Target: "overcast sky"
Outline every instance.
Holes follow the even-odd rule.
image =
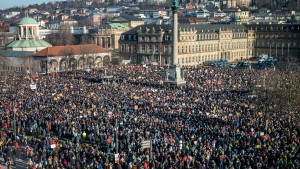
[[[4,9],[16,6],[20,6],[24,5],[26,6],[32,4],[40,4],[44,2],[54,2],[59,0],[0,0],[0,9]]]

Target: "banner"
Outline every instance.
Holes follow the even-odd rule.
[[[115,159],[115,163],[119,163],[119,154],[118,153],[114,155]]]
[[[36,88],[36,84],[31,84],[30,86],[31,90],[35,90]]]

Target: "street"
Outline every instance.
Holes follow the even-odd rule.
[[[12,166],[12,169],[26,169],[27,167],[26,161],[20,160],[22,159],[17,159],[16,164],[16,166]],[[0,158],[0,167],[3,169],[7,169],[7,166],[4,161],[4,158]]]

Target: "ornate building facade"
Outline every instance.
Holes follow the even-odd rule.
[[[5,63],[0,58],[0,71],[2,70],[6,71],[23,73],[27,72],[31,73],[35,71],[35,67],[32,64],[31,55],[36,52],[52,46],[52,45],[42,39],[40,35],[39,29],[39,25],[35,19],[29,17],[25,17],[20,19],[20,20],[17,24],[17,29],[15,38],[10,42],[5,45],[5,49],[0,51],[2,57],[5,57]]]
[[[107,50],[99,46],[92,44],[86,45],[79,45],[57,46],[49,47],[34,54],[32,56],[34,60],[34,65],[38,65],[36,72],[41,73],[49,73],[69,71],[73,70],[92,69],[99,68],[103,66],[107,66],[110,62],[111,58],[111,53]]]
[[[230,61],[252,58],[254,54],[255,36],[255,31],[248,29],[242,25],[218,25],[212,24],[210,25],[179,25],[178,44],[178,63],[181,65],[197,65],[210,60],[220,60],[222,59]],[[160,64],[171,64],[172,38],[171,25],[143,25],[132,29],[122,34],[120,40],[119,39],[120,52],[124,59],[131,60],[131,63],[156,62]]]
[[[104,24],[99,26],[98,28],[91,32],[90,37],[89,35],[90,42],[97,45],[107,49],[117,49],[119,48],[119,44],[118,41],[120,38],[121,34],[129,30],[130,28],[122,24],[118,23],[107,23],[109,24]]]
[[[23,17],[18,23],[17,34],[14,40],[9,43],[5,46],[6,49],[10,51],[16,51],[23,52],[25,51],[34,53],[35,52],[44,49],[44,48],[52,46],[52,45],[42,39],[39,33],[39,25],[35,19],[28,17]]]
[[[276,58],[279,60],[283,60],[288,57],[294,57],[298,59],[299,61],[300,47],[300,24],[289,24],[281,25],[283,24],[278,24],[276,25],[251,25],[249,29],[253,29],[257,32],[256,33],[255,55],[258,56],[262,54],[267,54]]]
[[[90,42],[97,45],[107,49],[115,50],[119,48],[119,44],[118,42],[120,38],[121,34],[127,31],[131,28],[144,24],[144,20],[141,19],[130,15],[122,15],[120,16],[115,18],[111,21],[108,23],[104,23],[106,24],[99,25],[99,27],[90,33],[89,38],[89,42]]]

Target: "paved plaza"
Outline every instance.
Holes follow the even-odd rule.
[[[42,168],[52,167],[57,168],[110,168],[150,168],[154,169],[173,168],[242,168],[299,168],[299,125],[293,120],[289,122],[286,116],[275,116],[275,112],[270,109],[266,112],[257,108],[255,104],[254,98],[250,97],[255,86],[263,83],[262,77],[266,74],[275,81],[279,76],[279,72],[269,69],[260,70],[252,69],[232,69],[228,67],[183,67],[187,86],[179,87],[165,87],[163,84],[165,68],[161,66],[149,66],[129,65],[127,66],[114,66],[106,70],[108,75],[111,79],[100,79],[105,70],[67,72],[45,75],[34,75],[29,78],[25,76],[10,76],[7,80],[7,85],[2,84],[2,88],[0,100],[1,124],[1,139],[4,143],[2,149],[8,158],[19,154],[23,157],[24,162],[17,161],[17,167]],[[18,147],[14,141],[14,132],[13,121],[15,117]],[[151,147],[142,148],[143,141],[151,141]],[[267,113],[271,116],[263,116]]]

